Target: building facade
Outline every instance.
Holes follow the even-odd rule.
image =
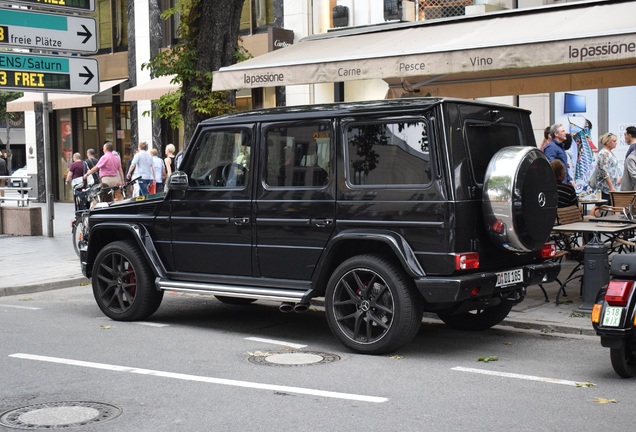
[[[95,16],[99,26],[99,42],[100,92],[89,96],[50,95],[53,110],[50,119],[49,153],[53,161],[53,192],[57,200],[68,201],[72,199],[71,191],[63,182],[73,152],[84,154],[89,147],[100,152],[104,141],[113,141],[125,165],[132,156],[131,149],[143,140],[160,149],[173,142],[179,150],[185,146],[179,133],[153,115],[153,99],[176,88],[166,78],[151,79],[149,71],[141,66],[160,50],[170,48],[177,40],[176,31],[178,16],[163,21],[158,14],[174,5],[174,0],[96,0]],[[241,22],[242,44],[255,57],[298,43],[301,39],[321,35],[327,37],[386,26],[399,27],[422,21],[451,21],[457,17],[496,14],[510,10],[547,10],[569,2],[552,0],[381,0],[245,0]],[[295,85],[255,87],[240,89],[237,94],[238,109],[344,101],[369,100],[401,96],[394,93],[398,87],[393,80],[377,79],[348,79],[341,82],[311,83]],[[532,86],[532,92],[511,86],[508,93],[493,95],[474,93],[480,81],[476,80],[460,85],[422,85],[429,94],[468,97],[481,97],[531,109],[539,143],[545,126],[567,118],[560,107],[564,93],[539,85]],[[24,144],[14,141],[14,145],[23,145],[18,163],[26,163],[29,173],[37,178],[35,195],[43,199],[44,185],[42,137],[37,133],[41,115],[40,95],[28,95],[12,104],[11,110],[24,112]],[[633,87],[610,84],[599,82],[584,90],[590,110],[586,114],[591,117],[599,132],[630,123],[630,119],[617,114],[625,95],[633,95]],[[583,3],[598,4],[598,0]],[[14,129],[18,138],[19,129]]]

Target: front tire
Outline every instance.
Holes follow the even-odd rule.
[[[73,246],[76,253],[79,258],[80,255],[80,244],[83,240],[83,224],[80,220],[76,220],[73,226],[72,230]]]
[[[325,306],[328,323],[333,334],[347,347],[356,352],[367,354],[380,354],[393,351],[409,343],[415,336],[421,324],[423,307],[423,300],[402,270],[381,255],[361,255],[349,259],[340,265],[332,275],[328,283],[325,300]]]
[[[636,377],[636,348],[633,341],[626,341],[622,343],[620,348],[610,348],[610,356],[612,365],[616,373],[623,378],[631,378]]]
[[[138,246],[133,241],[118,241],[109,244],[102,249],[97,256],[94,263],[92,281],[94,297],[99,307],[105,315],[114,320],[123,321],[132,321],[145,319],[154,313],[160,305],[163,297],[163,291],[158,290],[153,283],[154,275]]]
[[[499,305],[485,309],[481,309],[457,314],[450,314],[438,313],[439,318],[447,325],[452,328],[459,330],[479,331],[488,329],[502,322],[508,315],[514,304],[514,303],[503,299]]]

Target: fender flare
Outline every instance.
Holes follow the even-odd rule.
[[[131,234],[131,236],[137,243],[147,260],[156,276],[166,278],[166,270],[161,261],[154,245],[152,239],[144,225],[119,222],[105,222],[96,225],[91,228],[87,253],[87,262],[92,263],[99,252],[94,241],[90,241],[96,234],[105,229],[111,233],[114,231],[125,231]],[[92,274],[92,264],[91,267],[91,272]]]
[[[426,274],[412,249],[403,236],[388,230],[370,230],[368,229],[362,230],[351,229],[342,231],[335,235],[330,241],[326,248],[319,265],[321,269],[324,263],[330,255],[333,248],[343,241],[348,240],[371,241],[379,241],[388,245],[409,275],[414,278],[424,278]]]

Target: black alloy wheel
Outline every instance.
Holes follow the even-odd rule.
[[[347,260],[336,269],[329,281],[326,294],[325,303],[327,318],[330,328],[334,334],[345,346],[354,351],[369,354],[379,354],[393,351],[409,343],[416,335],[421,323],[423,306],[422,298],[415,290],[412,284],[401,269],[381,255],[361,255]]]
[[[624,341],[619,348],[610,348],[610,356],[612,365],[616,373],[623,378],[631,378],[636,377],[636,341]]]
[[[118,241],[107,245],[99,253],[94,264],[92,280],[94,297],[101,311],[113,320],[130,321],[145,319],[154,313],[161,303],[163,296],[163,291],[157,289],[153,283],[154,275],[142,253],[133,241]]]

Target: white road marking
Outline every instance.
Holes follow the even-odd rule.
[[[480,369],[461,367],[455,367],[451,369],[451,370],[496,376],[519,379],[549,383],[573,386],[577,386],[577,382],[573,381],[552,378],[535,376],[518,374],[512,373],[500,372]]]
[[[252,382],[176,373],[100,363],[89,362],[77,360],[35,355],[19,353],[9,355],[9,357],[75,366],[145,375],[199,382],[222,385],[280,392],[301,394],[315,396],[375,403],[382,403],[388,401],[389,398],[328,391],[297,387],[267,384]]]
[[[156,327],[165,327],[169,326],[169,324],[165,324],[148,322],[133,322],[136,324],[145,326]]]
[[[307,347],[307,345],[297,344],[289,342],[281,341],[274,340],[270,339],[254,337],[246,337],[245,340],[267,343],[278,345],[288,346],[289,347],[298,349],[302,348]]]
[[[40,310],[43,308],[36,307],[20,306],[16,305],[12,305],[0,304],[0,308],[4,307],[11,308],[19,309],[34,310]]]

